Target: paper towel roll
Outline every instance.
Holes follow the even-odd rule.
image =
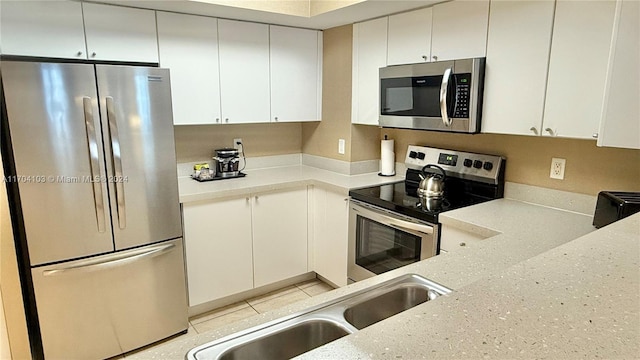
[[[384,176],[391,176],[395,175],[395,163],[394,142],[393,138],[388,140],[381,140],[381,170],[380,174]]]

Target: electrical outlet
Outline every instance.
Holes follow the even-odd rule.
[[[243,144],[242,139],[240,138],[235,138],[233,141],[233,148],[238,149],[239,149],[241,145],[238,144]]]
[[[341,154],[345,154],[345,139],[339,139],[338,144],[338,153]]]
[[[560,180],[564,179],[565,168],[566,160],[561,158],[552,158],[550,174],[550,178],[556,179],[560,179]]]

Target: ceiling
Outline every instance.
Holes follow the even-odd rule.
[[[208,16],[298,27],[317,29],[326,29],[414,9],[429,6],[446,0],[256,0],[252,1],[228,0],[89,0],[95,2],[142,8]],[[307,14],[318,14],[311,16]]]

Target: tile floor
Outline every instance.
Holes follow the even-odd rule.
[[[226,306],[191,318],[190,324],[198,334],[258,314],[279,308],[284,306],[333,289],[331,286],[318,279],[308,281],[287,287],[253,298]]]
[[[220,308],[211,311],[200,315],[195,316],[189,319],[189,326],[188,333],[175,338],[167,340],[168,342],[201,333],[262,313],[273,310],[304,299],[329,291],[334,288],[318,279],[313,279],[277,290],[266,294]],[[146,347],[137,352],[131,353],[130,356],[135,355],[139,355],[145,351],[149,350],[153,347]],[[164,344],[163,342],[156,345],[156,346]]]

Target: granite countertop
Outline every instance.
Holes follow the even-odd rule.
[[[310,185],[320,186],[328,189],[347,194],[350,189],[365,187],[405,180],[403,175],[397,175],[389,177],[378,176],[376,172],[357,175],[346,175],[305,165],[295,165],[256,169],[243,170],[247,177],[205,182],[199,182],[187,176],[177,178],[181,203],[219,198],[245,195],[251,193],[264,192]]]
[[[383,274],[219,329],[173,341],[132,355],[133,358],[183,359],[187,351],[194,347],[233,333],[295,312],[407,273],[416,273],[453,289],[453,293],[418,306],[300,356],[308,359],[411,358],[453,357],[458,358],[582,358],[587,357],[640,358],[640,270],[640,213],[597,231],[591,226],[591,216],[507,199],[500,199],[470,207],[454,210],[441,215],[441,222],[464,230],[483,229],[495,235],[476,244]]]

